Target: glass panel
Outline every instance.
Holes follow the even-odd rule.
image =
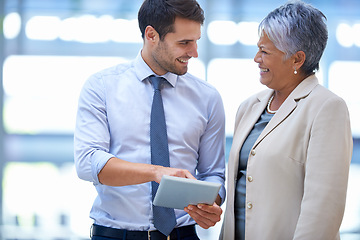
[[[360,101],[359,94],[360,84],[357,71],[360,67],[360,62],[350,61],[335,61],[330,65],[329,72],[329,89],[341,97],[345,100],[348,106],[350,114],[350,117],[353,135],[359,137],[360,135]]]
[[[3,217],[4,225],[3,227],[4,239],[39,239],[39,235],[43,239],[74,239],[70,237],[88,238],[92,220],[88,217],[92,203],[96,196],[96,191],[91,183],[80,180],[76,175],[75,169],[73,164],[62,164],[61,168],[50,163],[10,163],[6,165],[4,172],[4,180]]]
[[[216,87],[222,96],[226,115],[226,132],[227,136],[232,136],[235,120],[237,110],[241,102],[242,102],[252,95],[262,90],[268,88],[259,82],[259,69],[256,63],[251,59],[231,59],[225,58],[223,59],[214,59],[209,63],[208,70],[208,82]]]
[[[35,134],[44,133],[53,133],[68,134],[73,132],[75,122],[78,96],[84,82],[89,76],[97,71],[124,61],[125,59],[118,57],[101,57],[51,56],[16,56],[9,56],[5,61],[4,66],[4,90],[5,94],[4,107],[4,120],[5,130],[9,133]]]

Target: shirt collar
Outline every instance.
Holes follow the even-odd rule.
[[[146,63],[143,59],[141,55],[141,51],[140,51],[134,61],[134,66],[137,78],[141,81],[143,81],[149,77],[149,76],[153,75],[157,76]],[[179,76],[173,73],[169,72],[168,72],[160,77],[164,77],[174,88],[175,86]]]

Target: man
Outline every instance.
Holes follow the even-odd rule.
[[[201,36],[201,26],[204,20],[203,10],[195,0],[145,0],[139,11],[138,20],[144,43],[143,47],[136,59],[129,63],[118,65],[91,76],[85,84],[80,95],[75,133],[75,162],[78,175],[81,179],[93,182],[98,193],[89,216],[94,220],[92,239],[149,239],[166,239],[167,234],[172,239],[198,239],[194,226],[195,222],[205,229],[215,225],[219,221],[222,211],[219,206],[225,198],[224,177],[225,168],[224,157],[224,108],[219,93],[206,82],[187,73],[189,58],[198,57],[197,42]],[[159,183],[163,175],[168,175],[202,180],[221,183],[222,187],[214,205],[200,204],[196,206],[191,205],[182,210],[170,210],[175,214],[173,230],[169,233],[159,228],[167,224],[167,218],[159,227],[155,227],[153,213],[155,208],[152,203],[152,183]],[[150,133],[150,118],[153,95],[152,76],[160,76],[166,79],[161,89],[162,99],[166,122],[170,167],[152,164]]]

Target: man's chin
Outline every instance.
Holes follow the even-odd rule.
[[[188,69],[187,65],[186,67],[183,67],[179,68],[181,67],[173,68],[168,68],[167,71],[177,75],[181,75],[179,76],[186,74],[188,70]]]
[[[177,75],[185,75],[187,73],[188,69],[187,66],[186,68],[179,71],[178,71]]]

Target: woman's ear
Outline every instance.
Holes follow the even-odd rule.
[[[294,69],[300,69],[304,63],[306,59],[306,55],[303,51],[299,51],[297,52],[293,55],[294,59]]]

